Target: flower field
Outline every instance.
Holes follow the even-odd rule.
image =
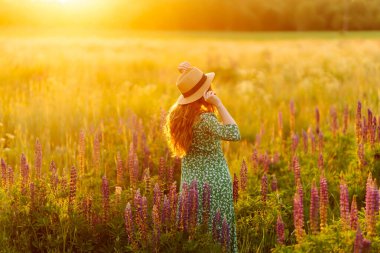
[[[179,190],[181,175],[181,159],[171,156],[162,129],[167,111],[180,94],[175,84],[178,73],[176,66],[185,60],[205,71],[217,73],[212,86],[238,124],[241,135],[240,142],[221,142],[233,182],[239,252],[380,252],[379,184],[380,168],[380,40],[371,36],[360,38],[283,38],[278,40],[249,37],[236,38],[172,34],[165,36],[151,35],[142,36],[59,37],[49,36],[0,36],[0,182],[0,252],[229,252],[229,227],[222,212],[212,217],[209,213],[212,190],[208,184],[200,185],[195,181]],[[200,220],[194,215],[202,208]]]

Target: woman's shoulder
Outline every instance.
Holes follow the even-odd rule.
[[[210,117],[215,117],[216,119],[216,116],[214,112],[209,112],[205,111],[207,112],[203,112],[199,114],[199,119],[197,120],[196,121],[194,125],[201,125],[205,122],[210,121],[208,120],[212,118]]]
[[[212,117],[216,117],[215,113],[213,112],[202,112],[200,115],[201,118],[205,118],[206,116],[206,118],[211,116]]]

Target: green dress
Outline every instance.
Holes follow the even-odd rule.
[[[190,186],[191,182],[196,178],[199,199],[198,210],[198,222],[202,222],[202,206],[203,186],[205,182],[209,183],[211,189],[210,204],[210,208],[209,229],[212,230],[212,224],[214,216],[219,207],[222,221],[225,214],[229,227],[231,252],[238,252],[236,231],[236,227],[233,197],[233,187],[231,177],[228,166],[221,147],[221,140],[232,141],[237,141],[241,138],[238,126],[235,124],[220,124],[214,112],[205,112],[200,114],[199,121],[193,125],[193,139],[190,147],[186,155],[182,158],[181,165],[181,173],[180,194],[182,191],[182,186],[185,181]]]

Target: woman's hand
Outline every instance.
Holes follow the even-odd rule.
[[[217,97],[215,92],[211,90],[212,91],[206,91],[203,95],[203,96],[205,100],[205,101],[218,107],[219,106],[222,104],[221,100]]]

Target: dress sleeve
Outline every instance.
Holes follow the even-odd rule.
[[[204,125],[206,130],[207,131],[218,138],[223,140],[230,141],[239,141],[241,138],[239,129],[237,125],[238,124],[221,124],[214,113],[204,113],[205,121]]]

